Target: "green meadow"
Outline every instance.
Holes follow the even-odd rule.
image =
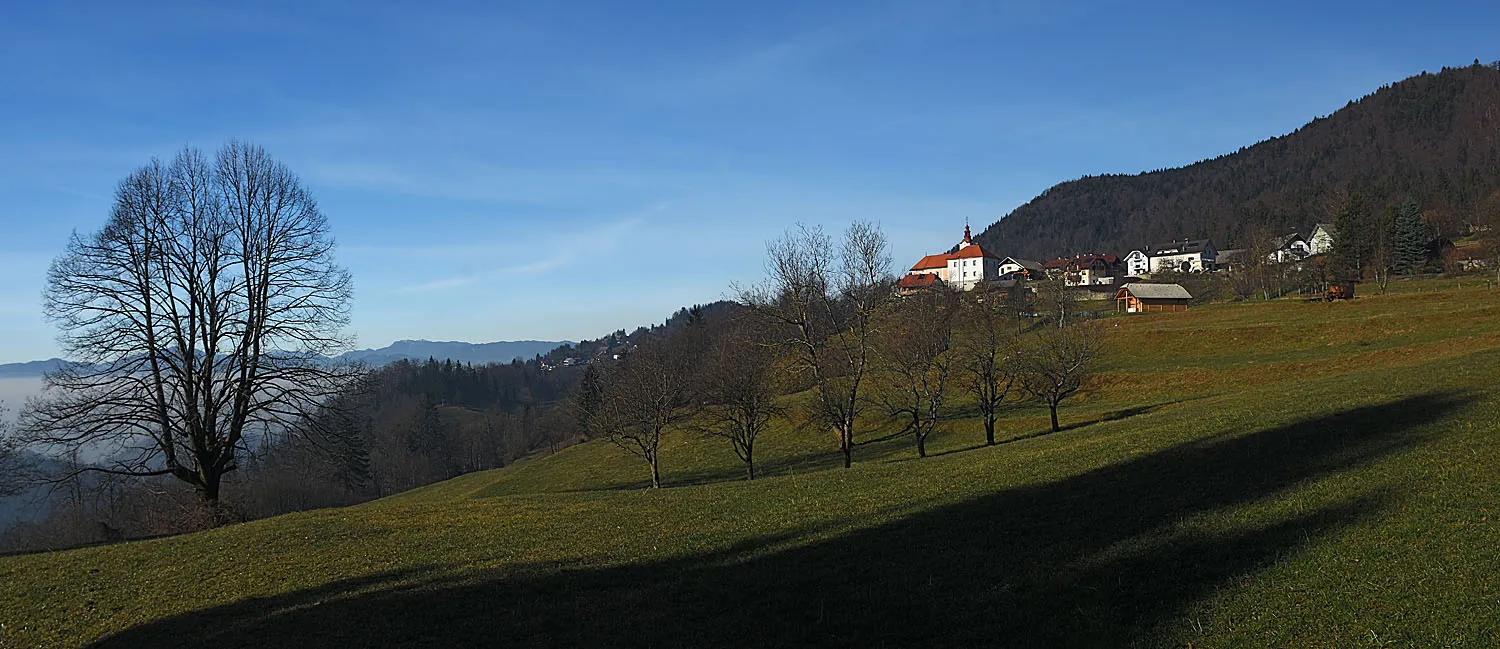
[[[361,506],[299,513],[189,535],[0,559],[0,647],[122,647],[801,646],[1480,647],[1500,645],[1500,291],[1477,281],[1432,280],[1335,304],[1289,300],[1204,306],[1188,312],[1107,318],[1111,352],[1082,392],[1062,406],[1064,431],[1049,434],[1045,408],[1017,407],[1001,423],[1001,444],[985,447],[982,426],[960,399],[919,460],[909,438],[872,408],[855,450],[855,467],[844,470],[832,432],[786,421],[759,441],[758,478],[750,482],[727,445],[683,431],[671,434],[661,450],[664,489],[651,491],[645,463],[601,442],[589,442],[502,469],[469,475]]]

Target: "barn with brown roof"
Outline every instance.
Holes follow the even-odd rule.
[[[1192,298],[1191,294],[1181,285],[1172,284],[1129,283],[1120,287],[1116,294],[1117,312],[1132,313],[1165,312],[1186,311]]]

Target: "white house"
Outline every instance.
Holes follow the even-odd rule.
[[[1003,276],[1012,273],[1024,270],[1029,275],[1035,278],[1039,278],[1043,272],[1043,265],[1039,262],[1031,260],[1018,259],[1013,257],[1006,257],[999,262],[999,274]]]
[[[1307,244],[1311,255],[1318,255],[1325,254],[1331,251],[1334,243],[1334,234],[1331,224],[1316,224],[1311,235],[1307,240]]]
[[[1286,263],[1300,261],[1313,254],[1311,247],[1305,239],[1295,232],[1275,239],[1273,243],[1273,251],[1267,255],[1267,261],[1275,263]]]
[[[1147,254],[1141,250],[1133,250],[1122,259],[1125,269],[1126,275],[1137,277],[1144,276],[1150,272],[1150,260]]]
[[[1152,246],[1148,252],[1150,272],[1154,273],[1175,270],[1183,272],[1203,272],[1213,269],[1217,252],[1209,239],[1191,240],[1184,240]]]

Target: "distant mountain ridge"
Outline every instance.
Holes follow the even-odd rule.
[[[66,362],[58,357],[46,360],[6,364],[0,364],[0,379],[13,378],[36,378],[63,365]]]
[[[340,355],[337,359],[359,362],[379,366],[402,360],[424,361],[430,358],[473,364],[499,363],[504,364],[517,360],[527,361],[539,355],[544,355],[562,346],[572,344],[571,341],[541,341],[533,340],[474,343],[454,341],[402,340],[381,348],[350,351]],[[6,364],[0,364],[0,379],[13,378],[36,378],[63,365],[66,361],[55,358],[48,360]]]
[[[1426,220],[1442,236],[1460,235],[1477,214],[1500,215],[1500,88],[1500,63],[1470,66],[1426,73],[1386,86],[1284,136],[1275,137],[1222,156],[1181,167],[1130,175],[1088,176],[1055,185],[985,229],[974,240],[996,253],[1034,260],[1090,252],[1122,254],[1153,243],[1210,237],[1220,249],[1245,246],[1254,231],[1268,236],[1296,231],[1307,236],[1315,223],[1330,221],[1350,192],[1359,192],[1376,212],[1411,195],[1419,200]]]
[[[474,343],[454,341],[401,340],[382,348],[351,351],[340,355],[338,359],[362,362],[373,365],[382,365],[401,360],[452,360],[456,362],[475,364],[499,363],[503,364],[518,360],[525,361],[549,352],[563,345],[571,344],[571,341],[543,341],[533,340]]]

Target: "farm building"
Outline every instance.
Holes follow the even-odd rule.
[[[1120,287],[1116,294],[1117,312],[1138,313],[1187,310],[1192,296],[1185,288],[1177,284],[1160,284],[1130,283]]]
[[[913,272],[901,278],[897,284],[898,293],[902,295],[908,295],[932,288],[943,283],[938,274]]]

